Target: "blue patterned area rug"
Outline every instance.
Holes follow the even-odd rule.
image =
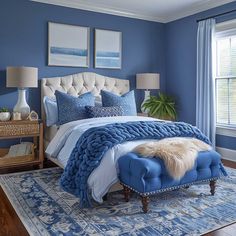
[[[59,183],[59,179],[62,172],[61,168],[54,168],[35,171],[25,172],[6,175],[0,177],[0,183],[17,213],[28,231],[30,235],[36,236],[57,235],[132,235],[169,235],[177,236],[184,235],[199,235],[221,227],[236,221],[236,170],[227,168],[230,177],[218,181],[215,197],[209,194],[209,186],[205,184],[190,187],[189,189],[182,189],[170,192],[163,193],[152,197],[150,203],[150,212],[146,214],[142,213],[140,199],[137,195],[133,194],[129,203],[124,202],[122,193],[118,192],[109,194],[108,201],[101,205],[96,204],[94,208],[86,209],[79,208],[79,200],[73,196],[61,190]]]

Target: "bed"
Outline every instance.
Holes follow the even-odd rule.
[[[114,93],[118,95],[122,95],[130,90],[129,80],[126,80],[103,76],[95,73],[89,72],[85,72],[61,77],[43,78],[41,81],[41,104],[42,118],[45,124],[45,113],[43,104],[43,100],[45,96],[53,98],[56,90],[62,91],[72,95],[77,96],[90,91],[99,99],[101,90],[106,90]],[[60,136],[64,134],[65,130],[67,130],[77,125],[86,126],[83,128],[93,125],[93,126],[99,122],[99,119],[95,118],[90,121],[85,121],[71,122],[68,124],[64,125],[59,133],[60,128],[56,126],[47,127],[44,124],[44,149],[48,150],[45,154],[46,158],[47,158],[62,168],[65,168],[67,161],[69,157],[70,149],[69,151],[71,145],[67,145],[61,152],[57,158],[51,156],[54,150],[55,143],[57,143]],[[102,175],[102,177],[98,184],[93,180],[90,185],[94,186],[92,193],[93,198],[98,202],[102,202],[104,200],[102,198],[108,190],[115,191],[122,188],[118,183],[117,173],[115,169],[111,170],[111,181],[101,188],[101,183],[106,182],[106,176],[103,175],[103,169],[98,169],[99,175]],[[120,118],[121,117],[115,119],[120,122],[123,120],[125,122],[135,120],[153,120],[152,118],[142,117],[132,117]],[[129,151],[135,146],[133,145],[129,146],[121,145],[119,149],[123,148],[123,152],[117,154],[115,158],[117,158],[126,152],[125,150]],[[107,118],[102,124],[106,124],[114,122],[114,118],[111,119]],[[109,154],[106,159],[109,163]],[[141,144],[138,141],[136,145]],[[115,163],[112,163],[113,168]],[[49,146],[50,141],[51,145]]]
[[[112,187],[119,182],[118,175],[118,159],[122,156],[132,151],[137,146],[144,143],[169,136],[174,137],[180,134],[184,136],[196,137],[206,141],[207,139],[197,128],[185,123],[179,124],[175,124],[172,122],[163,122],[157,119],[148,117],[132,116],[119,116],[115,117],[107,117],[78,120],[66,123],[59,127],[54,126],[50,127],[45,127],[45,134],[44,141],[46,157],[61,167],[65,169],[61,179],[61,184],[65,190],[81,197],[81,189],[70,191],[69,186],[76,186],[79,188],[86,185],[86,196],[89,193],[96,202],[103,203],[103,197]],[[87,92],[92,92],[99,100],[101,90],[109,91],[119,95],[129,92],[129,81],[102,76],[91,72],[87,72],[61,77],[48,78],[42,79],[41,96],[42,103],[45,96],[49,97],[53,97],[56,90],[61,91],[76,96],[78,96]],[[109,134],[112,140],[114,131],[114,138],[118,133],[122,139],[125,135],[128,137],[121,142],[107,148],[99,162],[84,180],[84,176],[74,169],[70,169],[72,165],[77,168],[82,168],[82,162],[78,163],[80,155],[74,159],[72,157],[83,146],[79,142],[80,137],[84,138],[88,132],[94,134],[97,132]],[[74,177],[83,179],[83,185],[78,180],[76,184],[67,181],[67,179]],[[87,145],[83,151],[91,153],[86,158],[93,155],[94,150],[89,150]],[[85,173],[89,167],[86,159],[84,168]],[[44,108],[42,105],[42,117],[45,121],[45,115]],[[155,125],[156,133],[151,130]],[[173,130],[166,135],[166,130],[172,130]],[[122,131],[125,126],[126,134]],[[136,130],[140,128],[140,133]],[[109,143],[110,139],[105,141]],[[102,129],[106,129],[105,133]]]

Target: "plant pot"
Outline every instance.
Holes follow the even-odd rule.
[[[11,116],[11,113],[9,112],[0,112],[0,121],[6,121],[10,120]]]

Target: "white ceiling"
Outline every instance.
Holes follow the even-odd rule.
[[[236,0],[32,0],[32,1],[74,8],[92,11],[110,14],[153,21],[166,23],[174,20],[178,19],[212,8],[231,2]]]

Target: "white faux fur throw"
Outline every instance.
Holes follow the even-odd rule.
[[[193,168],[196,159],[199,151],[207,151],[211,150],[211,146],[207,144],[200,140],[193,138],[188,138],[177,137],[173,138],[166,138],[159,141],[145,143],[138,146],[133,151],[145,157],[157,157],[163,160],[165,164],[167,170],[171,176],[175,179],[179,179],[183,177],[187,171]]]

